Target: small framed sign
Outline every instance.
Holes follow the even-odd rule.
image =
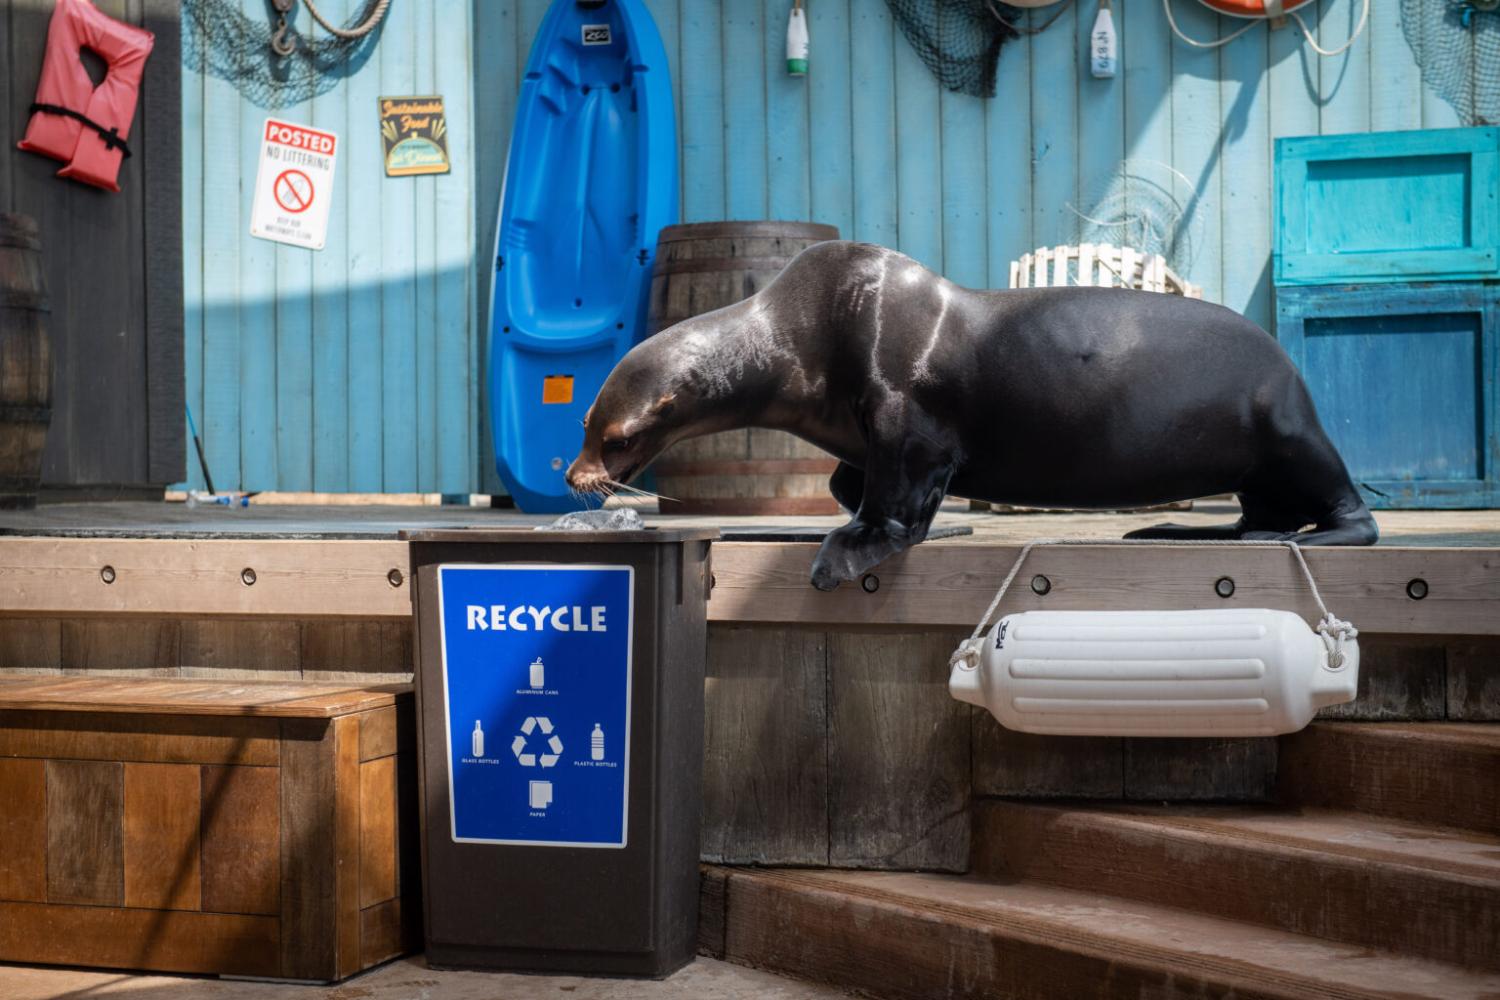
[[[380,97],[381,134],[384,148],[385,172],[387,176],[405,176],[447,173],[450,169],[446,123],[442,96]]]

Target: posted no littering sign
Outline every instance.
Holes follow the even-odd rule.
[[[335,133],[268,118],[264,126],[251,219],[251,236],[319,251],[325,246],[335,171],[338,140]]]

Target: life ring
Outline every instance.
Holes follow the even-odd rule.
[[[1255,19],[1263,19],[1280,15],[1311,3],[1312,0],[1239,0],[1199,0],[1206,6],[1221,14],[1237,17]]]
[[[1215,49],[1226,45],[1254,28],[1257,22],[1268,22],[1277,27],[1276,19],[1284,17],[1295,23],[1303,35],[1308,46],[1319,55],[1325,57],[1336,56],[1348,50],[1363,32],[1368,23],[1372,0],[1363,0],[1362,10],[1357,24],[1350,36],[1342,44],[1330,49],[1323,48],[1297,10],[1312,0],[1198,0],[1206,7],[1219,13],[1240,18],[1249,22],[1216,40],[1202,41],[1185,34],[1176,21],[1172,9],[1172,0],[1162,0],[1163,12],[1174,35],[1185,44],[1198,49]]]

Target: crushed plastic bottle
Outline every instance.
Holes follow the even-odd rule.
[[[544,531],[618,531],[645,530],[645,525],[641,517],[635,510],[628,508],[600,509],[566,513],[550,524],[540,525],[533,530]]]
[[[233,508],[244,508],[249,506],[250,498],[248,494],[235,493],[218,494],[195,490],[187,492],[185,506],[190,509],[194,509],[200,506],[221,506]]]

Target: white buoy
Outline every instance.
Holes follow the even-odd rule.
[[[1112,78],[1116,75],[1117,63],[1117,44],[1115,28],[1112,17],[1111,0],[1102,0],[1101,4],[1090,35],[1090,54],[1092,75],[1097,78]]]
[[[1340,642],[1337,653],[1295,613],[1268,609],[1219,609],[1188,611],[1102,612],[1033,611],[1006,616],[989,632],[977,660],[955,658],[949,690],[956,699],[988,709],[1006,729],[1047,734],[1173,737],[1238,737],[1279,735],[1303,729],[1320,708],[1353,700],[1358,686],[1358,646],[1353,637]]]
[[[795,0],[790,13],[786,39],[787,74],[794,76],[805,76],[808,68],[809,35],[801,0]]]

